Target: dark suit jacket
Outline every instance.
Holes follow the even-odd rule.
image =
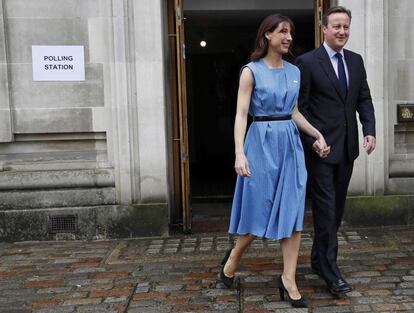
[[[344,54],[349,76],[349,86],[346,100],[340,95],[339,82],[327,53],[323,46],[297,57],[296,63],[301,72],[301,83],[298,104],[299,109],[306,119],[324,135],[327,144],[331,146],[330,154],[323,161],[330,163],[339,163],[342,159],[345,152],[351,161],[356,159],[359,153],[358,132],[356,113],[358,111],[360,122],[362,123],[364,136],[371,135],[375,137],[375,119],[373,106],[362,57],[354,52],[344,49]],[[302,133],[305,149],[311,149],[314,139]]]

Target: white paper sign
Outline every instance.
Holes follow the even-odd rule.
[[[84,46],[32,46],[33,81],[85,81],[85,76],[84,51]]]

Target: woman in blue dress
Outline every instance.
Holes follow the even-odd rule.
[[[320,132],[307,122],[296,106],[300,83],[300,73],[297,67],[282,59],[283,54],[288,53],[292,41],[293,23],[289,18],[276,13],[264,19],[259,28],[254,50],[251,56],[251,62],[244,66],[241,71],[237,103],[237,110],[234,129],[235,147],[235,169],[238,175],[233,202],[229,233],[239,235],[234,248],[228,251],[223,261],[220,276],[223,283],[228,287],[232,286],[234,275],[243,253],[256,236],[281,241],[284,266],[282,275],[278,279],[280,296],[283,301],[285,293],[294,307],[306,307],[307,303],[298,290],[295,279],[297,260],[299,252],[301,232],[303,228],[304,206],[307,176],[303,151],[298,128],[315,138],[314,149],[323,158],[329,153],[329,148]],[[245,139],[247,123],[247,113],[254,117]]]

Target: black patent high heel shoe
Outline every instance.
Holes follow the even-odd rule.
[[[286,291],[287,297],[287,301],[289,301],[293,307],[298,308],[304,308],[308,307],[306,299],[305,299],[302,295],[300,299],[292,299],[289,294],[283,283],[282,278],[283,277],[279,276],[278,280],[279,288],[278,286],[280,297],[280,298],[283,302],[285,299],[284,295]]]
[[[222,282],[227,288],[231,288],[233,284],[234,280],[234,275],[233,277],[229,277],[224,274],[224,268],[230,256],[232,249],[231,249],[227,251],[226,254],[221,263],[222,266],[220,274],[220,279]]]

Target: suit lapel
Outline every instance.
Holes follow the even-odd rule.
[[[320,46],[317,51],[317,57],[321,66],[325,72],[331,82],[335,88],[338,95],[343,102],[345,102],[345,100],[341,94],[340,90],[339,81],[334,70],[328,54],[323,46]]]
[[[357,70],[355,65],[353,63],[353,59],[351,58],[351,54],[346,50],[344,48],[344,53],[345,61],[347,66],[348,74],[349,87],[348,88],[348,95],[349,95],[353,93],[356,87],[355,83],[356,73],[355,71]],[[348,96],[347,99],[351,98]]]

